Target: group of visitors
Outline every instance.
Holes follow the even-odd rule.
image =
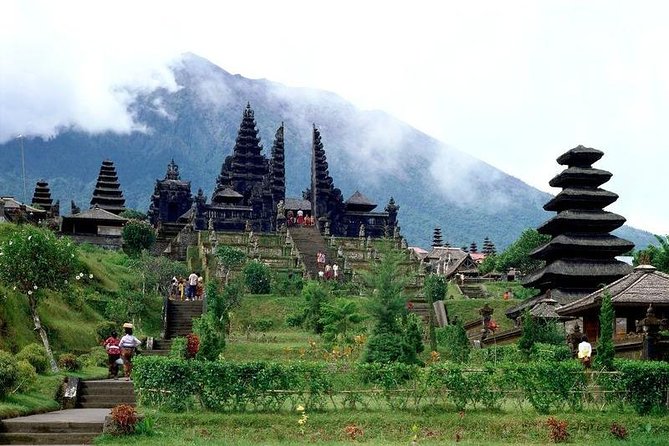
[[[313,226],[315,223],[315,218],[309,215],[305,216],[303,210],[298,210],[296,216],[291,209],[289,210],[286,216],[286,222],[287,226]]]
[[[171,281],[169,297],[173,300],[187,301],[202,300],[204,293],[204,286],[202,277],[199,273],[193,272],[185,280],[181,275],[178,279],[175,275]]]
[[[339,266],[335,263],[331,265],[326,263],[326,258],[325,254],[320,249],[316,256],[317,263],[318,269],[318,276],[319,280],[339,280]]]
[[[102,343],[108,355],[108,378],[118,379],[119,366],[123,364],[125,380],[129,382],[132,369],[132,359],[138,347],[142,342],[133,335],[133,324],[129,323],[125,323],[123,327],[125,335],[119,339],[116,330],[112,330],[111,335]]]

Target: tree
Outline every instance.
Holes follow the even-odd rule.
[[[130,220],[124,227],[122,232],[123,244],[123,249],[130,257],[138,257],[143,250],[148,250],[152,247],[156,240],[156,236],[155,231],[150,224],[137,220]]]
[[[46,298],[45,290],[57,290],[67,287],[68,279],[72,276],[77,262],[75,246],[68,238],[56,238],[54,234],[48,230],[31,226],[21,226],[10,232],[0,244],[0,280],[27,296],[30,310],[34,325],[41,338],[47,353],[53,371],[59,371],[50,347],[47,335],[41,323],[38,311],[38,305],[42,299]]]
[[[144,213],[140,211],[132,209],[126,209],[126,210],[120,213],[119,216],[120,216],[127,219],[133,220],[146,221],[148,218],[147,214]]]
[[[370,273],[364,276],[372,295],[370,302],[369,311],[376,322],[362,358],[363,362],[372,363],[376,362],[385,363],[400,362],[410,364],[419,363],[417,355],[417,346],[413,341],[414,324],[407,322],[407,311],[405,305],[405,299],[402,293],[407,279],[400,269],[400,263],[403,259],[401,253],[389,250],[382,253],[381,261],[373,265]]]
[[[597,345],[597,353],[596,360],[599,365],[608,370],[613,370],[613,360],[615,353],[613,342],[614,309],[611,300],[611,295],[607,290],[602,297],[599,319],[600,325],[600,334]]]
[[[246,260],[246,254],[241,250],[225,245],[219,245],[215,251],[215,255],[222,269],[222,270],[226,285],[229,281],[229,274],[232,268],[242,265]]]
[[[517,240],[512,243],[507,249],[500,254],[496,256],[496,262],[495,269],[501,272],[505,272],[512,267],[518,269],[524,273],[528,273],[542,267],[543,262],[530,257],[529,253],[533,251],[537,248],[550,241],[550,236],[540,234],[536,229],[526,229]]]
[[[320,283],[312,281],[306,284],[302,290],[302,295],[306,302],[307,306],[305,310],[304,327],[312,331],[317,334],[322,334],[324,329],[323,316],[323,311],[328,299],[328,292]]]
[[[634,256],[634,264],[638,265],[642,263],[648,263],[655,267],[662,272],[669,273],[669,234],[663,237],[656,235],[655,236],[659,243],[659,246],[651,245],[644,249],[637,252]]]
[[[355,301],[350,299],[336,298],[332,303],[326,302],[322,307],[322,317],[319,321],[323,327],[323,338],[329,342],[334,342],[338,336],[343,338],[344,342],[350,342],[350,332],[365,319],[365,316],[358,312],[358,307]]]

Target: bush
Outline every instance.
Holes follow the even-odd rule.
[[[449,359],[457,363],[466,363],[469,359],[471,349],[471,345],[466,332],[462,323],[459,319],[455,324],[446,326],[437,330],[437,342],[446,349]]]
[[[19,376],[19,367],[15,358],[10,353],[0,350],[0,399],[4,398],[9,393],[16,387]]]
[[[198,335],[193,333],[191,333],[186,336],[186,351],[187,359],[195,358],[200,348],[200,339]]]
[[[138,419],[137,412],[133,406],[122,404],[113,408],[111,412],[111,416],[118,433],[121,434],[129,434],[134,432]]]
[[[152,247],[156,240],[156,233],[152,226],[146,222],[135,220],[130,220],[123,228],[122,232],[123,244],[123,251],[131,257],[137,257],[141,254],[142,250],[147,250]]]
[[[34,385],[37,380],[37,374],[35,369],[28,361],[23,360],[17,362],[18,371],[17,378],[17,386],[25,391],[30,389]]]
[[[535,343],[530,350],[530,360],[537,361],[565,361],[571,359],[571,349],[566,345],[556,345],[541,343]]]
[[[49,369],[49,361],[44,347],[35,343],[33,343],[26,346],[15,356],[18,361],[24,360],[30,363],[35,369],[38,374],[41,374],[45,372]]]
[[[379,363],[388,364],[398,362],[409,364],[415,364],[419,362],[415,352],[415,348],[406,344],[406,340],[402,333],[381,332],[371,335],[363,354],[362,361],[368,363]]]
[[[81,370],[81,364],[78,359],[74,354],[69,353],[65,353],[60,355],[58,361],[58,366],[64,370],[72,372]]]
[[[652,413],[666,413],[667,409],[665,405],[666,392],[669,388],[669,364],[664,362],[624,360],[616,360],[613,365],[622,375],[619,385],[621,390],[626,391],[626,397],[636,412],[641,415]]]
[[[212,360],[216,360],[225,347],[225,341],[224,332],[217,324],[212,313],[208,313],[193,321],[194,332],[199,336],[200,341],[199,350],[196,356],[197,359]]]
[[[183,360],[187,359],[187,339],[184,337],[177,337],[172,340],[171,348],[169,353],[169,357],[175,359],[183,359]]]
[[[87,353],[80,355],[79,362],[85,367],[106,367],[108,364],[108,355],[104,347],[94,347]]]
[[[277,295],[285,297],[290,296],[296,296],[301,293],[304,283],[300,274],[295,274],[291,273],[289,274],[278,274],[274,279],[272,286],[272,292]]]
[[[271,281],[270,280],[271,276],[269,267],[266,265],[257,261],[253,261],[246,265],[243,270],[246,286],[250,293],[255,294],[268,294],[271,290],[270,285]]]
[[[311,280],[302,290],[302,296],[306,303],[306,307],[304,315],[304,328],[312,331],[317,334],[323,333],[324,325],[322,319],[324,306],[328,299],[328,292],[322,284]]]
[[[118,323],[111,321],[105,321],[96,325],[96,336],[97,342],[101,344],[110,336],[112,331],[116,330],[118,333]]]

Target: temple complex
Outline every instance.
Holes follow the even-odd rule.
[[[253,111],[248,103],[245,108],[232,155],[225,157],[209,203],[201,190],[193,199],[189,182],[181,180],[178,168],[174,162],[169,164],[165,179],[156,181],[149,211],[150,222],[159,230],[158,239],[165,238],[188,225],[191,229],[240,232],[250,230],[266,233],[284,230],[289,225],[296,224],[298,215],[312,217],[322,235],[373,238],[398,235],[397,216],[400,207],[391,198],[384,212],[374,212],[377,205],[357,190],[346,202],[330,175],[327,159],[318,129],[313,126],[311,173],[311,186],[302,198],[286,198],[284,128],[283,123],[276,131],[269,160],[263,156]]]
[[[125,201],[118,179],[115,167],[113,162],[105,159],[102,163],[94,192],[90,204],[93,209],[96,205],[100,208],[117,215],[126,210],[125,205]]]
[[[573,302],[618,279],[631,272],[630,266],[614,258],[633,249],[634,244],[609,233],[624,224],[625,218],[617,214],[602,210],[617,200],[618,196],[599,187],[611,178],[611,172],[593,168],[592,164],[603,156],[603,151],[579,146],[561,155],[557,160],[558,164],[568,166],[548,183],[553,187],[563,187],[562,191],[544,206],[544,210],[558,212],[555,216],[538,228],[538,233],[550,235],[551,240],[531,253],[531,257],[547,262],[545,267],[526,276],[522,285],[540,289],[539,295],[507,311],[507,316],[517,318],[523,309],[532,307],[544,298],[549,297],[564,305]]]

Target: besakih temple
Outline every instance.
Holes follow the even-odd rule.
[[[506,311],[507,316],[516,319],[525,308],[531,308],[547,296],[557,301],[558,305],[566,305],[579,299],[631,272],[631,266],[614,258],[633,249],[634,244],[609,233],[624,224],[625,218],[617,214],[602,210],[617,200],[618,196],[599,187],[611,178],[612,173],[591,166],[604,155],[600,150],[578,146],[557,158],[558,164],[568,166],[548,183],[553,187],[561,187],[562,191],[547,203],[543,209],[558,213],[538,228],[538,233],[550,235],[551,240],[531,253],[532,257],[546,262],[545,267],[526,276],[522,285],[540,290],[538,296]]]
[[[60,230],[61,234],[70,236],[74,240],[80,243],[91,243],[105,248],[114,249],[119,249],[122,245],[122,231],[127,219],[94,205],[91,209],[88,209],[72,215],[62,217]]]
[[[286,198],[284,128],[283,123],[276,131],[269,160],[263,154],[253,111],[248,103],[245,108],[232,155],[225,157],[209,203],[200,189],[196,198],[191,195],[190,182],[181,180],[178,168],[174,162],[169,164],[165,179],[156,181],[149,211],[150,222],[160,231],[158,237],[166,239],[188,225],[190,229],[226,232],[240,232],[250,230],[262,233],[283,231],[291,222],[286,218],[299,213],[313,217],[322,235],[351,237],[368,236],[375,238],[395,235],[399,230],[396,219],[400,207],[391,199],[384,212],[374,212],[377,205],[357,191],[345,202],[340,190],[334,186],[334,182],[330,174],[325,152],[318,129],[313,127],[311,174],[311,186],[303,198]]]
[[[59,211],[60,205],[58,200],[55,204],[52,199],[48,183],[44,180],[39,180],[36,184],[32,200],[32,206],[37,208],[42,209],[46,212],[47,218],[55,218],[59,216]]]
[[[432,245],[430,245],[434,248],[438,247],[442,247],[444,246],[442,238],[441,228],[436,226],[433,232],[433,238]]]
[[[118,179],[115,167],[113,162],[105,159],[102,163],[92,198],[90,202],[91,208],[95,207],[96,205],[100,208],[117,215],[126,210],[125,201]]]
[[[13,197],[0,197],[0,222],[23,223],[37,223],[46,218],[47,214],[45,210],[25,204],[17,200]]]

